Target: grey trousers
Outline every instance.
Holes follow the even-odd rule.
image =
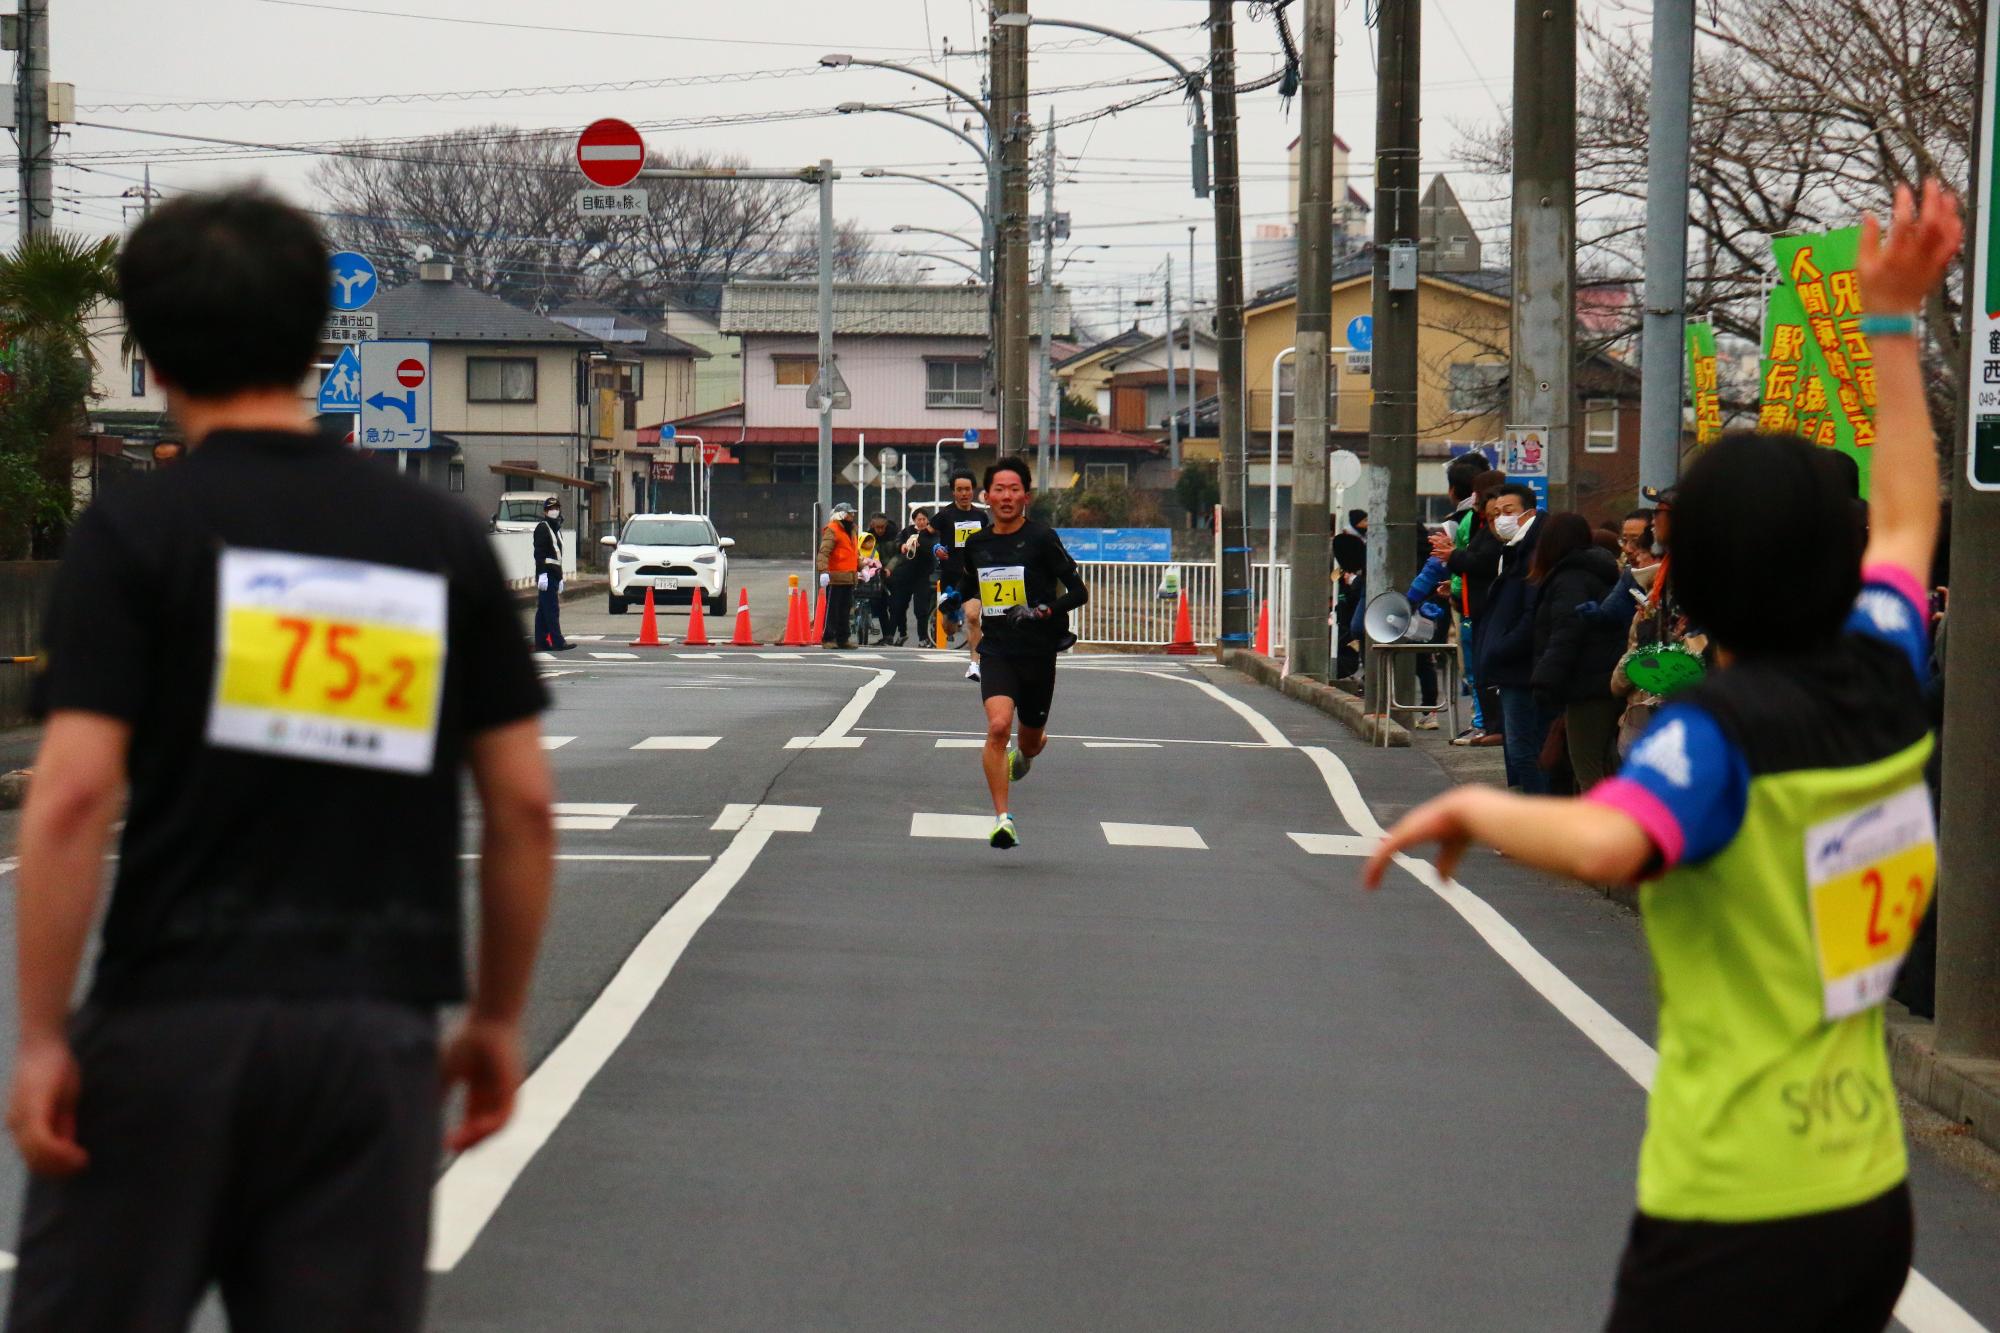
[[[82,1071],[77,1134],[91,1161],[77,1176],[33,1179],[27,1192],[7,1327],[25,1333],[142,1333],[185,1329],[208,1286],[218,1284],[233,1333],[399,1333],[422,1325],[430,1189],[439,1156],[441,1103],[435,1018],[426,1010],[384,1002],[348,1000],[209,999],[85,1010],[75,1022],[73,1044]]]
[[[1599,782],[1615,774],[1618,764],[1616,744],[1618,724],[1624,705],[1622,700],[1604,699],[1569,703],[1565,711],[1568,752],[1578,794],[1586,793]]]

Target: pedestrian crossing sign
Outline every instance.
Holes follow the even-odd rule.
[[[323,414],[357,414],[361,409],[360,389],[361,381],[360,365],[355,345],[348,345],[343,351],[323,380],[318,396],[317,411]]]

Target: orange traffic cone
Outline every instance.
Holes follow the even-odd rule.
[[[686,646],[712,646],[705,633],[704,603],[706,599],[698,585],[691,594],[691,607],[687,631],[683,641]]]
[[[798,647],[806,643],[807,616],[803,591],[798,585],[797,576],[792,576],[788,592],[788,606],[785,631],[779,642],[780,646]]]
[[[1261,603],[1258,624],[1254,641],[1254,651],[1258,654],[1267,657],[1271,655],[1271,633],[1269,600],[1267,599]]]
[[[807,645],[825,642],[825,622],[827,610],[827,589],[821,588],[816,598],[810,636],[806,641]]]
[[[635,647],[659,647],[666,646],[658,634],[653,587],[647,586],[640,635],[628,645]]]
[[[1165,650],[1169,655],[1196,655],[1197,649],[1193,635],[1189,602],[1184,588],[1179,597],[1174,637]]]
[[[736,616],[735,631],[731,646],[756,646],[752,637],[750,613],[747,588],[739,590],[739,606]]]

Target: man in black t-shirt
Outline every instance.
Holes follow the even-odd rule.
[[[1067,627],[1067,613],[1086,604],[1088,595],[1077,566],[1052,527],[1026,517],[1031,493],[1030,471],[1022,459],[1003,458],[986,471],[986,494],[994,514],[991,528],[973,535],[962,548],[959,590],[968,619],[983,622],[981,691],[988,723],[982,763],[997,817],[989,842],[997,849],[1018,845],[1018,834],[1009,809],[1009,782],[1027,776],[1034,758],[1043,751],[1054,690],[1057,655],[1075,642]],[[1009,748],[1018,719],[1018,743]]]
[[[441,1083],[465,1085],[465,1117],[445,1145],[462,1151],[507,1123],[522,1073],[519,1026],[551,883],[552,787],[535,720],[545,700],[482,524],[454,500],[312,432],[296,387],[315,357],[326,300],[328,257],[312,220],[265,195],[187,195],[158,209],[128,237],[118,269],[124,312],[192,449],[182,464],[104,494],[75,523],[51,604],[38,702],[48,720],[19,834],[20,1028],[8,1125],[31,1172],[8,1327],[67,1332],[183,1328],[207,1286],[217,1282],[235,1328],[415,1330],[421,1322],[429,1198],[441,1138]],[[459,884],[461,773],[471,770],[484,812],[476,982],[466,989]],[[120,861],[87,1000],[68,1013],[113,824],[124,808]],[[467,1015],[440,1057],[435,1010],[463,1001]]]
[[[952,474],[952,503],[937,509],[930,518],[936,541],[937,579],[942,592],[940,605],[949,626],[964,620],[967,634],[966,643],[970,658],[965,677],[972,680],[980,679],[979,645],[983,630],[977,616],[967,617],[955,594],[964,573],[963,548],[972,537],[988,528],[992,521],[987,511],[975,505],[975,477],[969,470],[959,469]],[[941,639],[936,646],[945,648],[948,644]]]

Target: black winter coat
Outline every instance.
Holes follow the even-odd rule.
[[[1466,545],[1453,551],[1446,561],[1447,569],[1462,579],[1465,600],[1459,609],[1478,626],[1484,618],[1501,553],[1506,549],[1483,522],[1475,521],[1471,535]]]
[[[1617,628],[1588,626],[1576,611],[1585,602],[1601,602],[1617,584],[1620,575],[1616,560],[1605,550],[1593,547],[1574,552],[1562,559],[1541,583],[1535,612],[1533,688],[1546,704],[1559,705],[1611,697],[1610,676],[1625,649],[1625,633]]]
[[[1502,547],[1500,569],[1489,587],[1486,602],[1475,614],[1478,663],[1474,675],[1482,687],[1525,687],[1531,683],[1535,658],[1534,629],[1539,589],[1527,577],[1534,551],[1544,528],[1546,516],[1538,514],[1525,535],[1514,545]]]

